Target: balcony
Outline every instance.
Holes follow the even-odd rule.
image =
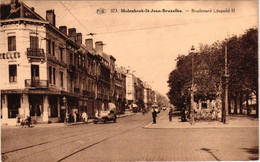
[[[48,88],[49,86],[48,80],[38,80],[26,79],[25,82],[25,87],[28,88],[42,88],[40,89],[44,88]]]
[[[88,91],[84,90],[83,91],[83,95],[90,97],[94,97],[93,98],[95,97],[95,93],[93,92]]]
[[[89,91],[83,90],[83,95],[88,96],[89,95]]]
[[[103,98],[103,94],[99,93],[97,94],[97,98],[102,99]]]
[[[80,93],[80,89],[78,88],[74,88],[74,93]]]
[[[44,51],[43,49],[35,48],[27,48],[27,57],[30,58],[41,58],[39,59],[45,58]]]
[[[108,98],[109,100],[108,95],[103,95],[103,99],[104,99],[108,100]]]
[[[76,72],[76,66],[72,65],[73,64],[69,64],[69,71],[72,72]]]

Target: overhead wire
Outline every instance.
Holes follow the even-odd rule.
[[[235,18],[231,18],[217,19],[205,21],[191,22],[187,23],[175,24],[170,25],[158,26],[151,27],[139,28],[134,29],[122,30],[116,31],[96,33],[99,34],[109,34],[114,33],[125,32],[129,32],[141,30],[147,30],[161,28],[169,27],[178,26],[190,24],[201,23],[210,22],[222,20],[227,20],[240,18],[242,17],[233,17]],[[257,15],[250,15],[246,16],[241,16],[244,17],[248,17],[255,16]],[[0,43],[0,45],[6,44],[8,43]],[[29,29],[31,31],[35,31],[30,29]],[[41,37],[43,36],[38,35]],[[77,19],[76,19],[76,20],[80,21]],[[83,25],[82,25],[83,27],[85,26]],[[21,42],[16,42],[19,43]],[[82,24],[81,22],[80,24]],[[24,40],[23,42],[25,42]]]
[[[212,22],[221,20],[225,20],[236,19],[246,17],[257,16],[255,15],[246,15],[248,16],[244,16],[229,18],[213,19],[205,21],[189,22],[186,23],[174,24],[160,26],[148,27],[139,28],[124,30],[120,30],[116,31],[106,32],[96,33],[100,35],[101,34],[109,34],[113,33],[128,32],[143,30],[155,29],[160,28],[170,27],[184,25],[192,24],[201,23]]]
[[[64,9],[65,7],[68,11],[80,25],[89,33],[91,32],[79,21],[79,20],[66,6],[59,0],[59,1],[64,7]]]

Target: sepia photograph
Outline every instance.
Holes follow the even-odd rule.
[[[1,124],[1,161],[55,162],[60,161],[74,162],[81,161],[87,162],[172,161],[259,161],[259,128],[258,45],[259,1],[254,0],[142,0],[2,0],[0,4],[0,58]]]

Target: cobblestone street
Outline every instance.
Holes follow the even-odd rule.
[[[149,111],[145,116],[138,114],[119,119],[117,123],[101,124],[92,124],[69,126],[55,126],[28,128],[2,128],[2,160],[5,161],[155,161],[203,161],[250,160],[254,160],[258,158],[258,128],[254,127],[248,128],[244,127],[229,128],[187,129],[144,129],[143,127],[147,125],[151,122],[151,115]],[[167,113],[163,112],[158,115],[158,123]]]

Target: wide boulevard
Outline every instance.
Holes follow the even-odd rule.
[[[171,129],[158,129],[143,128],[152,122],[152,118],[151,111],[144,115],[139,113],[122,118],[118,118],[117,123],[101,123],[95,124],[91,123],[87,124],[68,126],[61,124],[49,124],[45,126],[36,126],[33,128],[24,128],[2,127],[1,136],[1,152],[3,161],[200,161],[204,160],[208,161],[245,160],[255,160],[258,156],[258,128],[219,128],[197,129],[187,129],[183,128]],[[167,111],[159,113],[158,118],[167,116]]]

